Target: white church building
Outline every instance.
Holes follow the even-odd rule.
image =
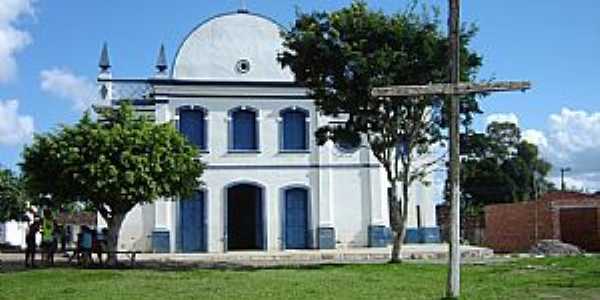
[[[143,79],[127,79],[113,77],[106,44],[102,52],[98,80],[101,96],[105,104],[116,105],[126,100],[131,101],[138,112],[148,115],[158,123],[171,123],[201,150],[201,159],[207,166],[202,178],[203,184],[192,199],[172,199],[136,207],[127,216],[120,235],[119,248],[129,250],[178,253],[204,252],[219,253],[238,250],[281,251],[288,249],[327,249],[351,247],[385,247],[389,242],[389,218],[385,172],[365,144],[336,144],[329,142],[323,146],[316,145],[314,133],[318,127],[335,121],[318,113],[305,88],[296,83],[292,71],[282,68],[276,59],[282,48],[281,31],[286,29],[269,18],[241,10],[216,16],[200,24],[181,43],[170,67],[167,63],[164,48],[160,49],[155,74]],[[435,218],[434,187],[415,184],[411,194],[408,242],[439,242],[439,235]]]

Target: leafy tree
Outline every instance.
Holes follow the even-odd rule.
[[[480,160],[475,160],[471,159],[462,161],[462,195],[463,199],[469,207],[479,208],[483,206],[486,201],[493,201],[503,203],[511,202],[517,197],[516,190],[517,183],[503,171],[501,166],[495,158],[484,158]],[[476,208],[475,213],[481,211]]]
[[[515,124],[511,122],[493,122],[487,127],[486,132],[494,152],[497,157],[504,160],[516,155],[518,145],[521,143],[521,133],[519,127]]]
[[[385,169],[391,190],[388,200],[390,212],[390,221],[394,237],[392,262],[400,262],[400,248],[405,237],[410,200],[409,189],[414,182],[420,181],[425,183],[429,168],[437,161],[431,154],[432,147],[443,140],[439,104],[440,99],[435,97],[401,98],[396,99],[372,97],[372,88],[390,85],[418,85],[447,81],[448,43],[437,15],[427,12],[417,13],[411,8],[391,16],[379,11],[371,11],[363,1],[355,1],[349,7],[330,12],[299,13],[292,29],[288,32],[283,33],[285,50],[279,57],[280,64],[291,68],[297,80],[309,89],[309,93],[321,113],[327,116],[342,119],[343,126],[327,125],[319,128],[316,134],[319,143],[323,144],[330,140],[337,143],[364,136],[369,144],[372,152]],[[481,57],[466,49],[476,30],[472,27],[462,33],[462,81],[469,81],[481,64]],[[473,97],[464,99],[463,110],[466,122],[479,110]]]
[[[109,234],[107,240],[109,250],[116,251],[120,229],[125,216],[135,205],[150,203],[160,198],[185,197],[191,194],[199,185],[198,178],[202,175],[203,165],[198,159],[199,154],[196,148],[191,144],[169,124],[158,125],[140,117],[135,117],[130,105],[124,104],[117,110],[104,111],[102,121],[93,121],[87,112],[75,126],[62,126],[58,131],[35,136],[33,144],[25,148],[21,166],[29,187],[35,192],[50,195],[53,202],[59,204],[79,202],[95,208],[107,223]],[[116,264],[116,255],[109,255],[109,263]]]
[[[540,157],[537,146],[521,140],[520,130],[516,124],[492,122],[488,127],[485,134],[472,134],[466,138],[467,143],[463,149],[462,171],[462,179],[463,201],[477,213],[485,205],[496,203],[507,203],[528,200],[534,198],[540,189],[550,188],[550,184],[545,178],[551,169],[551,165]]]
[[[23,187],[21,178],[13,174],[12,170],[4,169],[0,169],[0,222],[4,222],[12,220],[20,220],[24,217],[27,207],[27,197]]]

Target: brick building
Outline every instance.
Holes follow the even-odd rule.
[[[490,205],[485,207],[485,246],[492,248],[495,252],[527,252],[538,240],[549,239],[555,239],[576,245],[588,251],[600,251],[600,197],[577,193],[564,193],[559,192],[547,194],[537,201],[507,204]]]

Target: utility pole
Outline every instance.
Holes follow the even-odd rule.
[[[449,96],[448,106],[450,115],[450,169],[449,173],[451,194],[450,233],[449,266],[446,298],[458,298],[460,294],[460,183],[460,154],[459,150],[460,108],[460,96],[472,94],[526,90],[531,89],[531,83],[526,81],[514,81],[483,83],[460,83],[460,0],[449,0],[450,15],[448,23],[450,48],[449,53],[449,61],[450,82],[417,86],[392,86],[373,88],[372,95],[376,97],[412,97],[435,96]]]
[[[561,174],[561,191],[564,192],[566,191],[566,187],[565,178],[564,176],[566,172],[570,172],[571,170],[571,168],[569,167],[565,168],[561,168],[560,170]]]
[[[446,296],[453,299],[459,297],[460,291],[460,261],[461,257],[460,250],[460,146],[460,119],[459,121],[460,98],[455,95],[450,95],[449,111],[450,157],[450,202],[451,208],[450,212],[449,243],[448,278]],[[450,49],[449,57],[450,83],[456,85],[460,83],[460,0],[449,0],[449,37]]]

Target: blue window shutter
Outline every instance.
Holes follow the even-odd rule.
[[[206,150],[205,123],[205,113],[201,110],[180,110],[180,118],[179,122],[180,126],[180,132],[193,144],[201,150]]]
[[[306,131],[306,113],[299,111],[288,111],[283,114],[282,118],[283,120],[283,150],[307,150]]]
[[[256,123],[256,115],[254,112],[245,110],[240,110],[232,113],[233,139],[233,150],[258,150]]]

